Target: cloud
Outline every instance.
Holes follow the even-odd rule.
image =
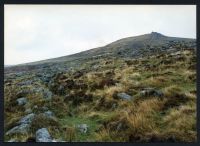
[[[157,31],[166,35],[181,37],[196,38],[196,5],[125,5],[50,5],[5,5],[5,65],[24,63],[46,59],[67,55],[83,51],[89,49],[105,45],[121,38],[143,34],[153,31]]]

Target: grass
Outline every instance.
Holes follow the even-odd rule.
[[[65,117],[67,118],[60,119],[61,126],[64,127],[66,126],[71,128],[74,129],[74,135],[75,133],[74,139],[71,139],[71,141],[93,141],[94,137],[94,133],[96,129],[97,131],[98,125],[97,121],[93,120],[95,119],[92,120],[88,118],[80,117]],[[82,133],[75,128],[78,124],[84,124],[82,123],[89,125],[88,132],[86,133]],[[65,139],[68,140],[70,139]]]
[[[81,69],[74,68],[72,71],[62,73],[51,79],[54,85],[50,88],[37,79],[36,84],[22,87],[16,86],[16,83],[23,81],[35,79],[33,74],[14,78],[11,85],[12,86],[4,85],[5,99],[5,112],[4,127],[6,131],[13,127],[20,118],[26,115],[24,112],[26,108],[30,108],[37,114],[31,126],[31,132],[27,135],[21,135],[5,136],[5,142],[12,138],[21,141],[25,141],[29,138],[35,136],[35,131],[40,128],[47,127],[50,133],[55,139],[59,139],[67,141],[83,142],[87,141],[108,142],[193,142],[197,140],[196,121],[196,75],[195,68],[190,68],[191,64],[196,64],[194,52],[190,51],[182,51],[179,59],[168,54],[164,55],[157,55],[136,60],[132,59],[127,60],[118,58],[113,59],[109,58],[93,60],[87,59]],[[54,94],[51,100],[45,100],[42,93],[32,93],[25,95],[30,103],[22,107],[18,106],[15,101],[18,97],[18,91],[27,90],[31,90],[38,87],[50,89]],[[140,96],[141,91],[145,88],[153,88],[162,92],[163,96],[159,98],[153,95],[146,97]],[[41,115],[43,107],[46,107],[55,114],[56,119],[47,119]],[[135,99],[128,101],[115,98],[116,93],[126,92]],[[87,124],[89,127],[87,133],[81,133],[77,127],[78,124]],[[63,85],[64,94],[58,93],[58,86]],[[80,77],[74,78],[74,74],[85,69]],[[96,69],[90,69],[94,64],[100,67]],[[72,87],[68,86],[70,84],[69,80],[75,84]],[[79,85],[84,85],[81,87],[76,87]],[[34,109],[35,105],[39,108]]]

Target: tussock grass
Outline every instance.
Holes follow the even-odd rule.
[[[15,86],[18,82],[33,78],[30,76],[22,77],[14,79],[10,86],[8,81],[4,87],[5,97],[5,112],[4,127],[6,131],[13,127],[19,119],[26,115],[24,112],[26,108],[31,108],[36,115],[31,125],[31,132],[26,135],[21,135],[5,136],[6,141],[14,137],[20,141],[25,141],[29,138],[34,137],[35,131],[40,128],[47,127],[51,135],[56,139],[61,139],[69,142],[74,141],[120,142],[193,142],[197,140],[196,119],[196,89],[195,54],[191,51],[180,51],[178,55],[163,54],[155,56],[145,57],[135,60],[136,59],[108,58],[92,60],[88,59],[81,68],[73,68],[71,71],[58,74],[51,79],[53,82],[51,86],[44,84],[40,81],[35,82],[36,85],[21,87]],[[27,90],[38,87],[46,88],[54,93],[51,100],[44,100],[41,93],[33,93],[25,95],[30,103],[24,106],[18,106],[15,99],[19,98],[18,91]],[[152,95],[141,97],[141,92],[147,88],[153,88],[162,92],[162,98]],[[44,117],[42,107],[46,107],[55,114],[56,119]],[[134,98],[131,100],[124,100],[116,98],[116,94],[124,92]],[[77,129],[77,125],[84,123],[89,126],[87,133],[83,134]],[[58,87],[64,86],[64,94],[58,94]],[[81,75],[75,75],[82,71]],[[34,106],[39,107],[34,109]]]

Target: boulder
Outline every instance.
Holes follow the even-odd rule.
[[[42,129],[38,129],[36,132],[36,142],[52,142],[53,140],[48,131],[47,128],[40,128]]]
[[[131,100],[133,97],[125,93],[118,93],[117,96],[118,98],[126,100]]]
[[[14,134],[18,134],[18,133],[22,134],[26,134],[29,130],[30,129],[30,125],[35,115],[36,114],[30,113],[32,114],[29,114],[24,117],[19,121],[16,123],[19,124],[8,131],[7,130],[6,135]]]
[[[22,98],[18,98],[17,101],[17,103],[19,106],[24,105],[27,103],[27,98],[23,97]]]
[[[23,86],[27,86],[32,84],[32,81],[30,80],[26,81],[20,82],[16,85]]]
[[[33,109],[38,109],[38,106],[36,105],[34,105]]]
[[[147,88],[143,89],[140,93],[140,95],[144,97],[145,96],[146,97],[151,96],[162,97],[163,95],[163,93],[161,91],[157,90],[156,90],[153,88]]]
[[[30,124],[27,124],[25,123],[14,127],[8,131],[7,130],[6,135],[17,134],[26,134],[28,131],[30,127]]]
[[[54,117],[54,113],[51,111],[49,110],[43,113],[47,118],[53,118]]]
[[[35,115],[36,114],[32,113],[30,114],[29,114],[22,118],[18,123],[19,124],[30,124],[35,116]]]
[[[86,124],[79,124],[77,127],[81,133],[87,133],[88,129],[88,125]]]

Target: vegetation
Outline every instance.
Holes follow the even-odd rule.
[[[81,66],[69,70],[65,68],[62,72],[53,74],[45,83],[43,77],[38,76],[39,71],[35,70],[27,71],[21,75],[14,73],[6,73],[4,86],[5,100],[5,118],[4,120],[5,132],[15,126],[17,121],[27,114],[25,110],[30,109],[36,114],[31,125],[30,131],[26,134],[5,135],[5,141],[12,139],[19,141],[27,141],[27,139],[34,138],[35,132],[38,128],[47,127],[53,138],[68,141],[117,142],[193,142],[197,140],[196,119],[196,54],[195,49],[181,49],[183,50],[171,53],[156,54],[149,56],[145,56],[137,59],[129,58],[102,57],[98,59],[88,59],[82,62]],[[15,101],[21,97],[25,97],[29,100],[25,105],[19,106]],[[76,126],[80,124],[88,124],[88,129],[86,133],[81,132]],[[46,108],[56,115],[52,118],[46,118],[43,114]],[[130,100],[119,98],[118,93],[125,93],[133,98]],[[44,92],[52,92],[52,97],[49,99],[44,98]],[[25,82],[22,86],[18,86],[26,81],[32,81],[30,84]]]

